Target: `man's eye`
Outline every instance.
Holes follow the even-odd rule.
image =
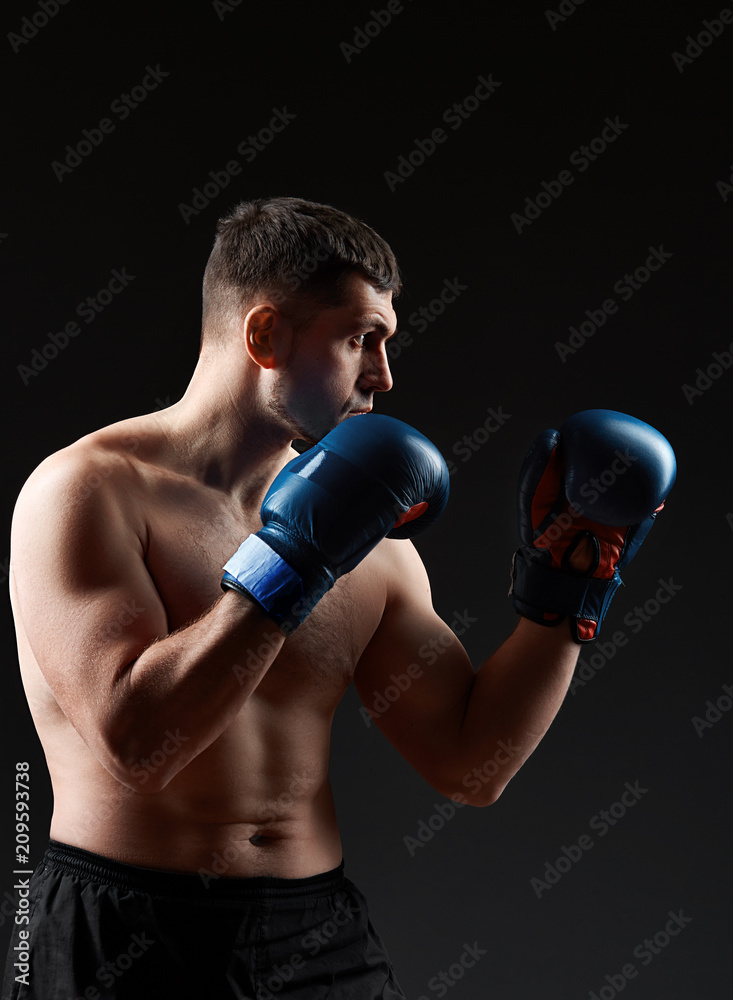
[[[353,338],[354,342],[360,347],[364,347],[364,342],[367,335],[366,333],[357,336]]]

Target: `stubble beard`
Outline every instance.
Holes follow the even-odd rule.
[[[284,427],[291,436],[292,440],[301,440],[312,446],[316,444],[331,429],[331,426],[320,432],[313,426],[307,426],[295,417],[285,401],[279,383],[272,386],[267,402],[268,409],[277,417],[278,423]]]

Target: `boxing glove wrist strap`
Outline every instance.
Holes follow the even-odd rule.
[[[534,556],[535,550],[522,545],[515,553],[512,570],[512,587],[510,591],[516,612],[542,625],[553,626],[568,618],[572,637],[577,644],[591,642],[597,637],[604,617],[616,591],[623,582],[617,572],[608,580],[571,574],[548,566]]]
[[[255,601],[263,610],[288,636],[300,625],[323,595],[333,586],[334,580],[327,571],[311,572],[306,580],[277,552],[258,533],[249,536],[225,565],[221,585],[223,589],[234,589]]]

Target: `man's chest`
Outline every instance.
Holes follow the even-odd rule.
[[[188,496],[164,512],[155,512],[149,519],[148,546],[145,561],[166,610],[170,632],[179,629],[205,614],[222,595],[220,582],[224,565],[248,535],[262,527],[258,515],[235,513]],[[355,570],[338,580],[333,589],[324,596],[307,619],[288,640],[268,673],[262,694],[275,682],[297,687],[304,683],[311,691],[323,687],[330,690],[347,686],[360,656],[381,619],[384,603],[379,554],[375,552]],[[258,650],[242,650],[243,667],[248,659],[257,660]]]

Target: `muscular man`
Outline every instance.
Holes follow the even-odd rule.
[[[475,672],[462,645],[432,607],[426,571],[411,541],[386,536],[396,511],[366,554],[294,623],[286,623],[254,586],[238,586],[236,569],[222,591],[222,570],[245,539],[263,530],[262,500],[278,473],[297,456],[293,440],[315,444],[354,420],[367,431],[374,394],[392,388],[386,347],[397,326],[391,299],[401,288],[392,250],[371,228],[334,209],[295,199],[277,198],[241,204],[220,226],[204,278],[202,351],[184,398],[164,411],[128,419],[90,434],[44,460],[23,487],[13,522],[11,589],[24,687],[50,770],[54,795],[50,848],[32,879],[29,926],[15,928],[13,943],[27,946],[30,956],[25,969],[11,949],[2,998],[258,998],[397,998],[404,997],[358,888],[346,877],[328,772],[330,727],[336,707],[352,681],[365,702],[415,659],[425,641],[439,641],[446,652],[375,722],[395,747],[437,791],[479,807],[491,804],[538,744],[563,700],[580,649],[569,628],[547,628],[528,602],[510,639]],[[569,548],[564,573],[587,575],[597,565],[589,536]],[[502,764],[480,789],[464,778],[494,757]],[[243,576],[267,573],[255,559]],[[351,510],[328,512],[348,524]],[[510,744],[517,752],[497,756],[497,747]]]

